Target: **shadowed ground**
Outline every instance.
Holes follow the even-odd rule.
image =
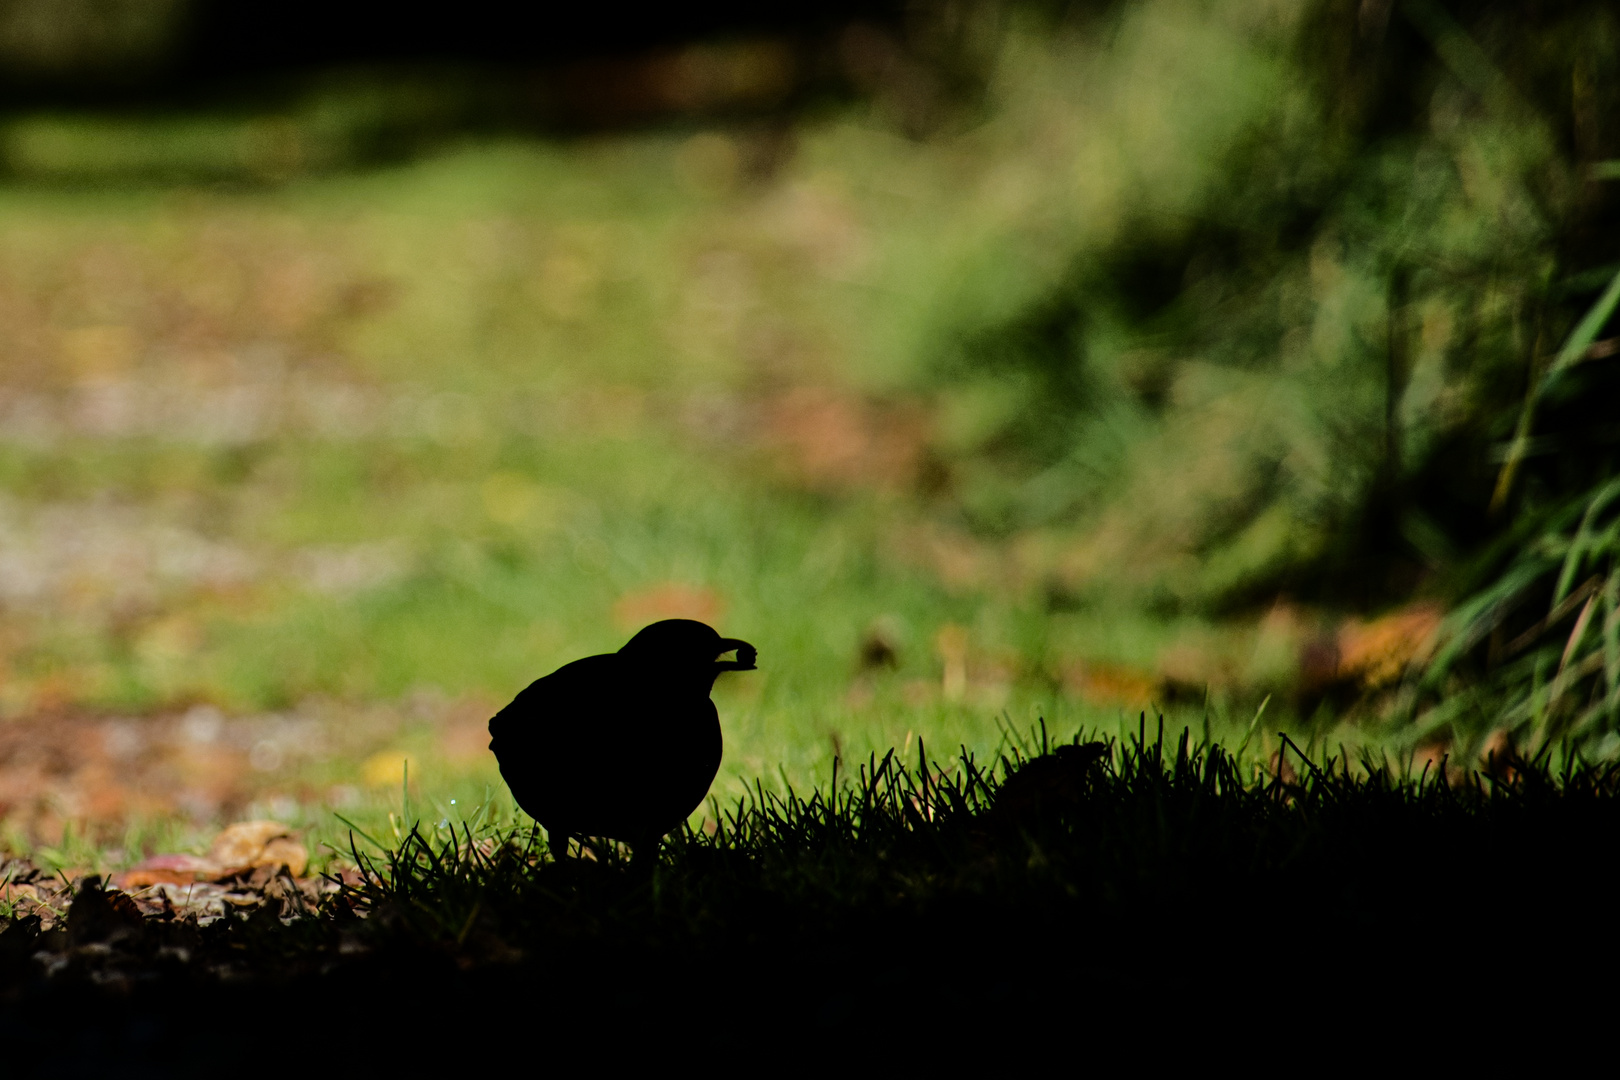
[[[205,993],[244,1009],[283,999],[342,1002],[347,1016],[382,1015],[386,998],[423,996],[444,1021],[498,1023],[540,1013],[591,1030],[669,1014],[671,1000],[698,1002],[759,1033],[804,1023],[847,1025],[858,1042],[889,1025],[1074,1017],[1076,1010],[1150,1023],[1172,1002],[1194,1003],[1212,1023],[1236,1023],[1303,979],[1312,987],[1310,1011],[1362,1007],[1368,994],[1388,1008],[1470,1009],[1490,987],[1564,988],[1588,962],[1553,933],[1571,911],[1598,910],[1615,885],[1612,864],[1583,857],[1617,826],[1613,769],[1579,766],[1553,776],[1544,767],[1510,759],[1456,787],[1295,758],[1301,781],[1245,782],[1247,770],[1222,750],[1193,747],[1182,740],[1033,747],[990,771],[970,762],[910,769],[891,756],[867,761],[832,794],[757,798],[734,807],[717,831],[674,837],[651,882],[618,860],[550,862],[534,833],[424,831],[311,898],[267,883],[261,903],[220,919],[144,913],[123,894],[82,885],[64,919],[15,922],[0,940],[8,1039],[26,1039],[31,1016],[94,1031],[141,1061],[140,1030],[193,1023],[168,1010]],[[1411,935],[1413,911],[1435,912],[1433,933]],[[698,1025],[670,1032],[676,1042],[707,1039]],[[1429,972],[1448,988],[1440,1001],[1416,972]],[[1305,1013],[1276,1019],[1310,1026]]]

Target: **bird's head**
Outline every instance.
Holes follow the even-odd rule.
[[[639,631],[619,652],[649,663],[676,671],[707,675],[710,682],[724,671],[755,670],[757,649],[745,641],[723,638],[707,624],[693,620],[671,619],[652,624]],[[724,655],[735,652],[736,660],[721,659]]]

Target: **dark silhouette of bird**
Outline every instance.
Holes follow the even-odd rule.
[[[745,641],[722,638],[710,625],[678,618],[648,625],[617,652],[575,660],[531,684],[489,721],[490,747],[519,806],[545,827],[554,857],[563,858],[571,837],[602,837],[629,842],[638,861],[702,803],[722,759],[722,738],[717,710],[709,696],[715,679],[725,671],[755,670],[756,648]],[[720,659],[734,650],[736,660]]]

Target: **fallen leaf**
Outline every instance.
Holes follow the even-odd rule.
[[[20,903],[25,902],[37,902],[39,898],[38,890],[32,884],[20,883],[9,883],[0,886],[0,902]]]
[[[1371,621],[1346,620],[1337,633],[1338,669],[1340,678],[1358,680],[1364,689],[1372,690],[1397,681],[1412,661],[1425,655],[1442,620],[1443,612],[1435,605],[1419,603]]]
[[[235,870],[262,865],[260,861],[267,846],[273,840],[290,836],[292,830],[280,822],[261,820],[231,824],[217,836],[210,848],[208,858],[221,868],[221,877]]]
[[[1102,663],[1075,662],[1064,669],[1062,673],[1064,688],[1073,696],[1089,704],[1106,706],[1121,705],[1136,707],[1146,706],[1163,695],[1160,682],[1151,672],[1126,666]]]
[[[266,867],[278,869],[284,866],[293,877],[302,877],[307,868],[309,856],[306,847],[287,837],[277,837],[268,842],[252,864],[256,867]]]
[[[677,583],[664,583],[623,595],[613,606],[613,618],[619,629],[629,632],[663,619],[684,618],[715,625],[722,618],[727,607],[724,599],[713,590]]]
[[[185,854],[165,854],[150,857],[115,878],[117,885],[124,889],[144,888],[159,884],[190,884],[195,882],[211,880],[219,876],[222,870],[219,864],[209,859]]]

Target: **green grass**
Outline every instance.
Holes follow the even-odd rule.
[[[291,899],[210,923],[120,916],[93,887],[78,894],[64,924],[43,934],[32,920],[15,923],[0,940],[0,991],[47,1030],[115,1027],[131,1018],[163,1032],[196,1020],[176,1005],[206,996],[240,1009],[309,996],[343,1005],[345,1036],[420,999],[435,1024],[526,1024],[581,1033],[723,1004],[728,1038],[876,1014],[908,1031],[1009,1019],[1058,1023],[1075,1015],[1155,1017],[1185,1000],[1200,1002],[1207,1022],[1237,1022],[1272,999],[1294,964],[1312,981],[1312,1006],[1329,1012],[1375,1000],[1437,1012],[1472,1007],[1499,986],[1552,985],[1587,969],[1588,954],[1564,941],[1571,911],[1598,910],[1615,885],[1612,861],[1589,857],[1617,825],[1616,769],[1569,757],[1558,766],[1509,757],[1452,785],[1384,763],[1287,749],[1294,778],[1269,774],[1251,755],[1143,726],[1126,739],[1051,746],[1044,730],[1008,741],[999,759],[869,756],[813,792],[757,789],[725,806],[714,827],[672,835],[656,865],[599,845],[591,857],[552,861],[537,831],[480,808],[465,816],[352,841],[360,875],[312,911]],[[148,988],[114,1013],[62,1011],[89,985]],[[1399,974],[1440,964],[1452,983],[1447,995]]]

